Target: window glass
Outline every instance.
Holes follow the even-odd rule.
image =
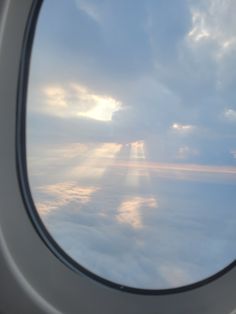
[[[133,0],[46,0],[43,4],[39,18],[33,48],[28,89],[26,133],[27,137],[27,163],[30,186],[35,205],[44,225],[62,249],[85,269],[105,279],[124,286],[145,289],[166,289],[191,284],[204,279],[220,271],[236,258],[236,217],[236,93],[235,89],[236,75],[235,68],[236,60],[236,2],[232,0],[182,0],[178,1],[152,0],[139,1]]]

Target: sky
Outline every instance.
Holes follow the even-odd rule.
[[[236,93],[235,89],[236,39],[236,21],[234,15],[236,4],[235,0],[145,0],[45,0],[42,6],[37,25],[33,46],[28,87],[26,132],[28,174],[32,196],[43,223],[62,249],[84,268],[101,277],[118,284],[141,289],[162,289],[175,288],[194,283],[213,275],[235,260],[236,216]]]

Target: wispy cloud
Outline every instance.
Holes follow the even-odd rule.
[[[234,3],[231,1],[223,1],[207,0],[204,4],[199,1],[199,5],[193,5],[192,10],[192,28],[188,34],[188,38],[195,43],[208,43],[211,41],[217,45],[217,56],[222,57],[227,51],[232,49],[235,45],[235,41],[236,37],[234,32],[231,28],[235,26],[233,19]]]
[[[196,11],[195,10],[192,14],[192,22],[193,26],[191,30],[189,31],[188,35],[190,38],[196,42],[209,38],[211,35],[210,31],[207,27],[206,22],[206,18],[204,14],[200,12]]]
[[[100,13],[98,9],[93,2],[85,0],[75,0],[76,4],[79,10],[81,10],[91,18],[91,19],[100,24],[102,20],[101,14]]]

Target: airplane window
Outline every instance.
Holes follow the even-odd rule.
[[[50,235],[70,260],[76,262],[79,268],[96,277],[121,286],[139,289],[157,290],[178,288],[196,283],[212,276],[234,261],[236,254],[235,240],[236,236],[236,140],[235,68],[236,56],[236,22],[235,18],[236,2],[228,0],[223,1],[207,0],[156,1],[116,0],[45,0],[42,6],[36,30],[32,53],[28,88],[26,130],[27,152],[27,170],[32,196],[40,219]]]

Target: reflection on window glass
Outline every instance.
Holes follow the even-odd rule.
[[[164,0],[109,0],[46,0],[43,4],[37,27],[32,56],[27,103],[27,154],[28,172],[32,195],[41,218],[47,229],[64,251],[82,266],[96,275],[121,285],[145,289],[166,289],[191,284],[215,274],[234,260],[236,255],[236,192],[236,93],[235,89],[236,37],[235,1],[195,0],[168,1]]]

